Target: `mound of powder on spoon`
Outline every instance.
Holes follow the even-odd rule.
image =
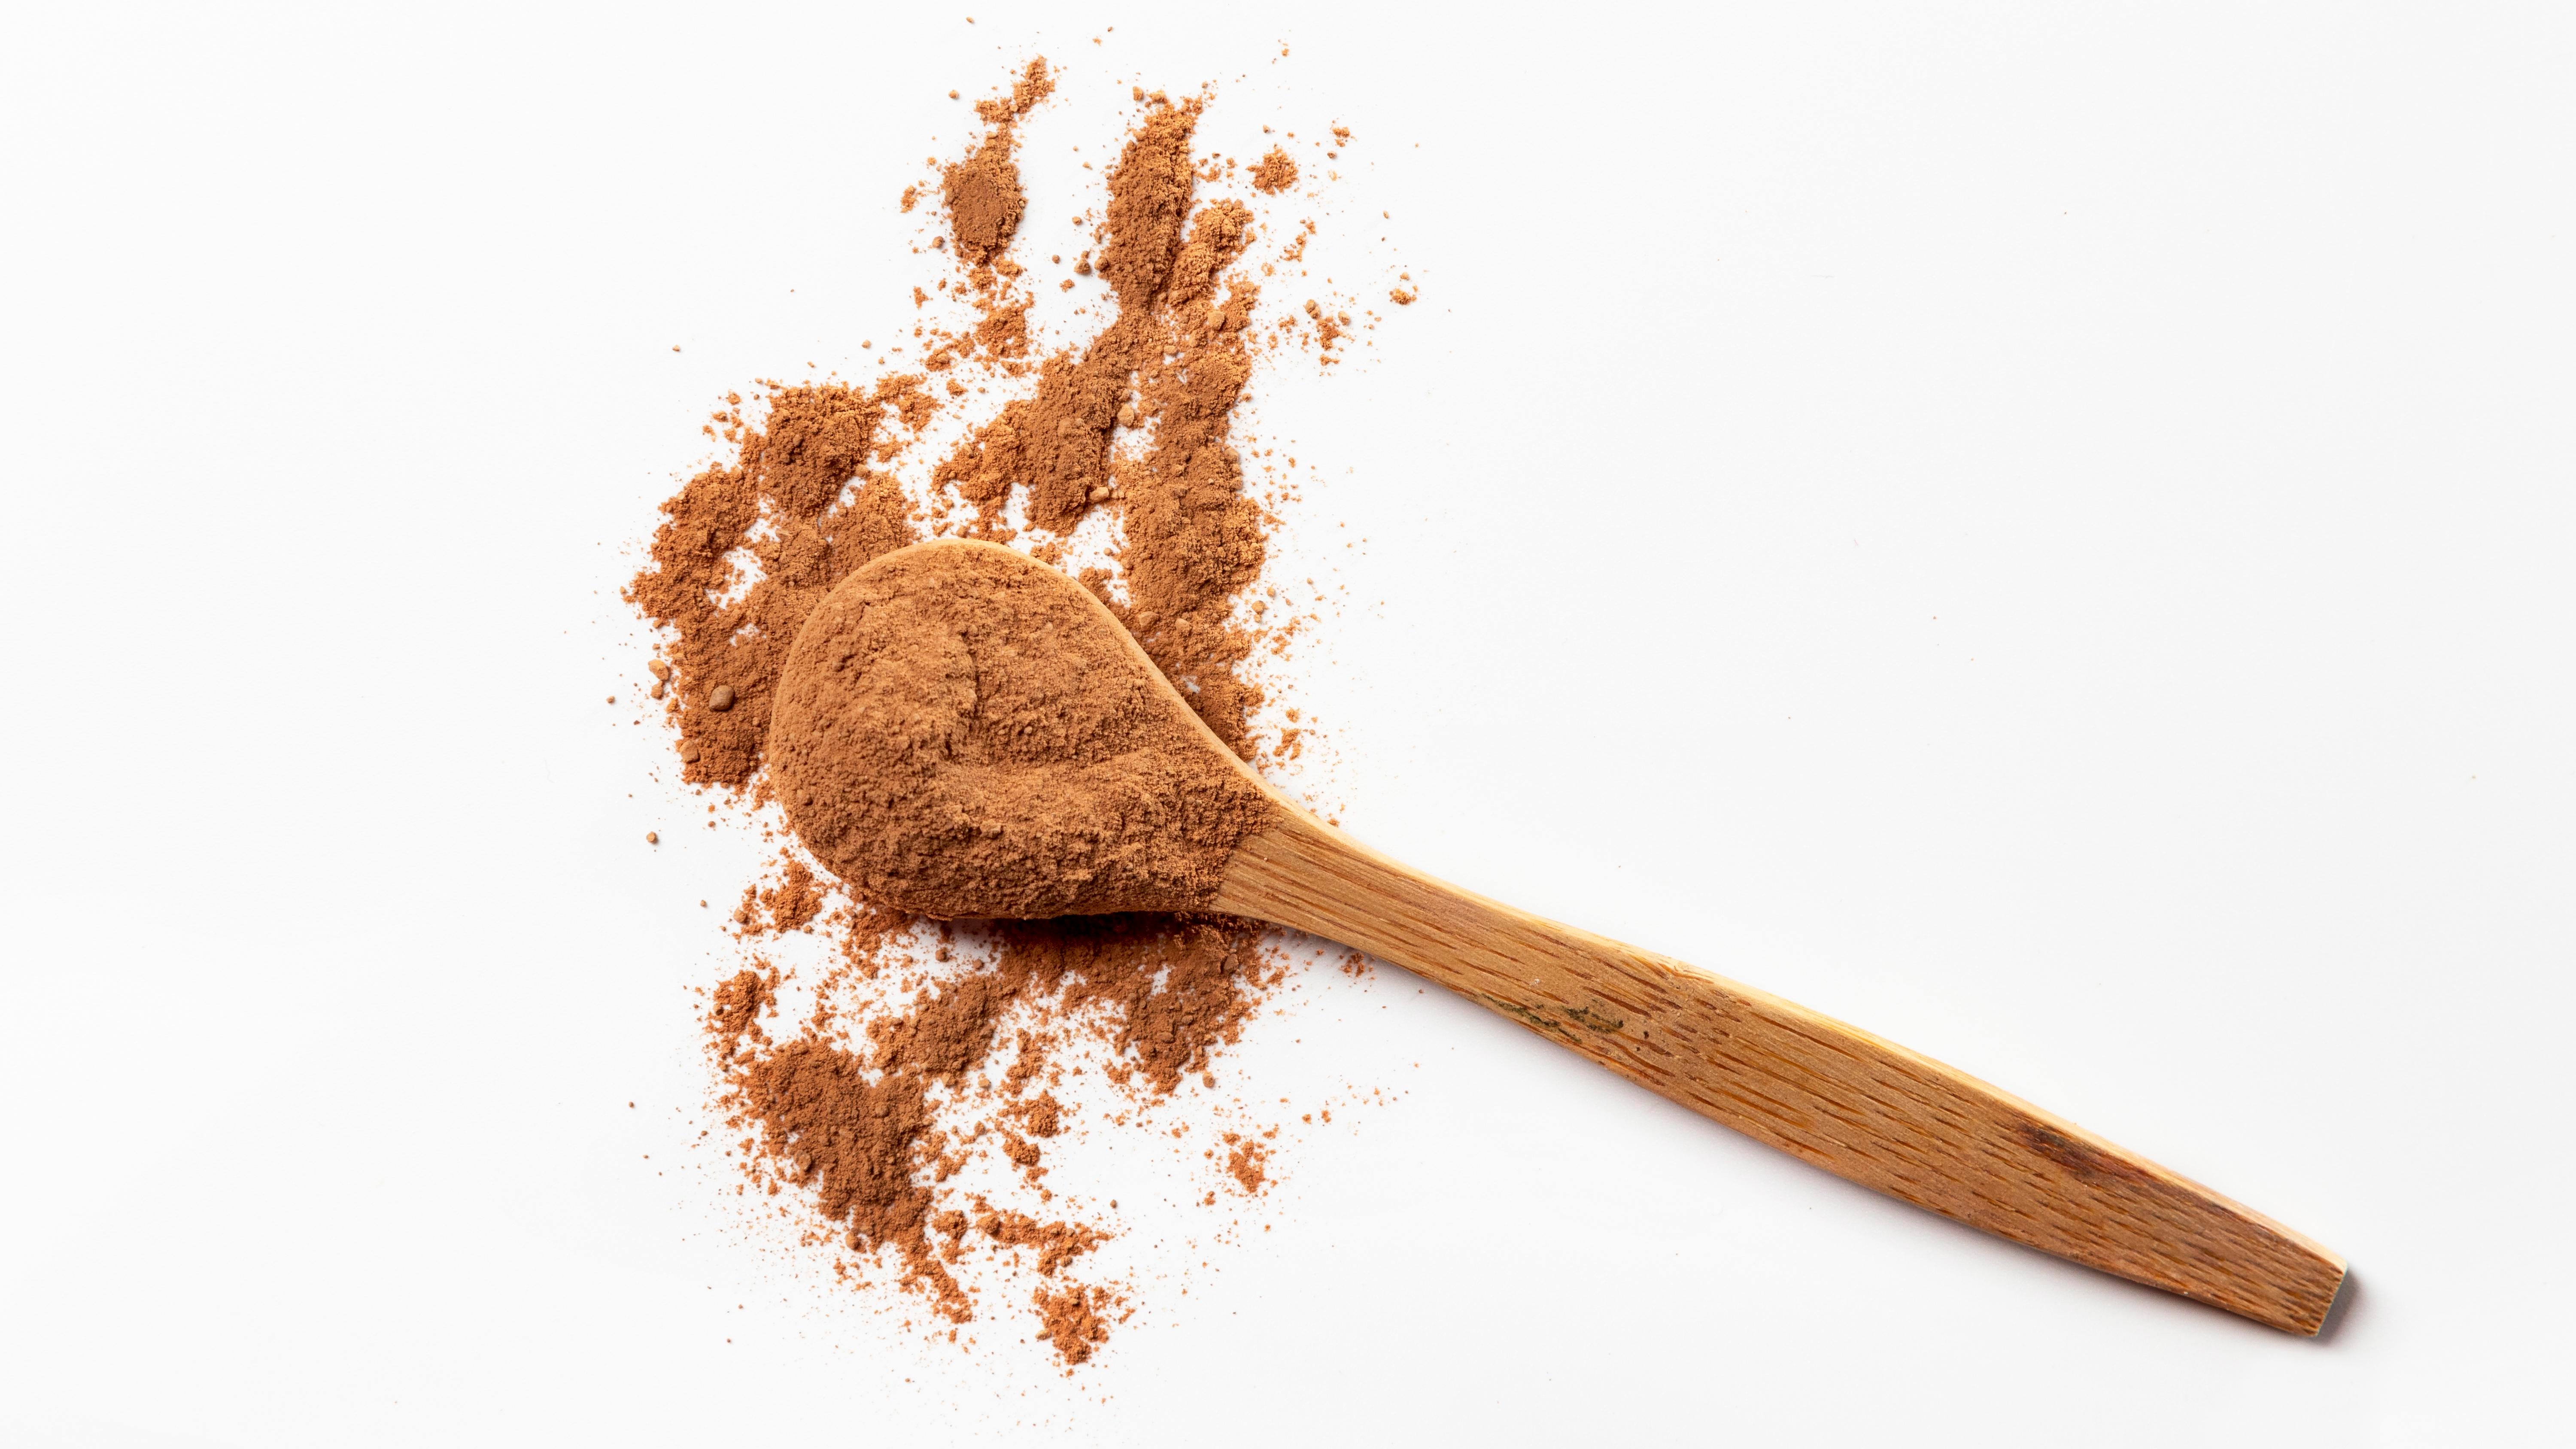
[[[767,755],[796,832],[818,859],[868,897],[926,917],[1019,917],[1203,908],[1214,895],[1235,845],[1263,824],[1274,807],[1207,730],[1159,685],[1145,656],[1081,585],[1004,547],[958,540],[922,544],[882,557],[839,584],[810,618],[790,650],[775,703]]]

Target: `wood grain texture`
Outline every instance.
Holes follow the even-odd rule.
[[[2321,1329],[2345,1276],[2342,1259],[2276,1222],[1952,1068],[1787,1001],[1683,964],[1519,911],[1416,872],[1318,820],[1263,779],[1221,742],[1095,595],[1050,572],[1125,648],[1134,666],[1207,751],[1265,791],[1276,809],[1270,825],[1236,845],[1214,899],[1173,900],[1169,910],[1212,909],[1288,926],[1360,948],[1470,997],[1666,1097],[1839,1176],[2008,1239],[2299,1334]],[[915,548],[992,546],[951,540]]]
[[[1408,869],[1282,800],[1278,824],[1237,847],[1215,908],[1287,926],[1357,947],[1466,995],[1672,1100],[1844,1178],[2028,1246],[2302,1335],[2320,1330],[2346,1272],[2339,1256],[2253,1211],[1952,1068],[1822,1015],[1730,980],[1496,903]]]

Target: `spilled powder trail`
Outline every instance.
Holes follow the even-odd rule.
[[[1258,766],[1296,757],[1296,727],[1264,744],[1254,718],[1266,700],[1248,665],[1299,627],[1259,595],[1271,519],[1248,489],[1234,415],[1259,361],[1292,344],[1334,362],[1350,315],[1308,300],[1264,314],[1248,253],[1266,226],[1277,260],[1297,258],[1315,227],[1261,223],[1245,200],[1196,192],[1235,171],[1191,154],[1206,100],[1133,92],[1138,114],[1108,175],[1108,204],[1074,271],[1106,284],[1099,329],[1083,344],[1036,356],[1025,268],[1010,253],[1030,204],[1015,157],[1020,126],[1058,81],[1039,59],[977,110],[984,132],[937,176],[935,200],[956,274],[941,290],[974,308],[969,326],[916,325],[921,362],[866,383],[764,384],[751,400],[729,393],[704,430],[733,451],[670,497],[628,597],[665,640],[652,668],[685,779],[743,810],[767,805],[774,784],[763,754],[788,648],[834,586],[871,560],[932,534],[982,537],[1065,567],[1065,537],[1101,513],[1115,530],[1111,565],[1078,571],[1225,743]],[[1067,1364],[1084,1363],[1134,1309],[1131,1286],[1097,1280],[1083,1266],[1113,1234],[1096,1207],[1061,1198],[1045,1180],[1074,1110],[1055,1094],[1092,1071],[1139,1111],[1169,1104],[1187,1080],[1214,1087],[1213,1064],[1285,975],[1284,960],[1253,924],[1212,916],[1121,915],[1003,923],[926,923],[816,870],[790,846],[770,878],[747,886],[731,920],[743,963],[709,990],[704,1029],[738,1193],[782,1198],[844,1281],[918,1295],[955,1326],[1010,1310]],[[930,496],[909,496],[897,476],[936,414],[976,394],[969,380],[1017,395],[929,466]],[[1277,1128],[1248,1124],[1198,1153],[1218,1192],[1262,1194]],[[801,932],[829,936],[834,958],[799,984],[765,944]],[[980,1259],[1014,1263],[1032,1279],[1010,1304],[981,1298],[968,1270]],[[1011,1174],[1020,1206],[963,1187],[979,1163]],[[1279,152],[1245,173],[1262,193],[1294,184],[1295,165]],[[782,1019],[792,989],[811,995],[810,1014]],[[935,198],[911,187],[903,211]]]

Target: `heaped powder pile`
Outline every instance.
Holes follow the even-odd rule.
[[[1287,347],[1338,362],[1351,317],[1308,298],[1264,312],[1254,274],[1300,259],[1314,222],[1262,221],[1248,198],[1197,194],[1241,175],[1264,196],[1293,188],[1298,171],[1282,151],[1247,166],[1191,152],[1206,100],[1133,90],[1134,117],[1075,273],[1107,283],[1089,340],[1039,357],[1031,342],[1028,269],[1012,253],[1031,203],[1016,158],[1020,127],[1059,81],[1042,58],[977,108],[984,133],[934,181],[943,226],[929,244],[955,267],[938,290],[973,309],[964,327],[914,326],[920,362],[867,383],[768,384],[726,396],[705,429],[733,452],[672,496],[629,596],[665,641],[650,666],[686,779],[731,808],[771,820],[779,780],[764,753],[790,647],[836,585],[870,561],[929,536],[975,537],[1064,566],[1070,534],[1104,517],[1115,540],[1107,561],[1077,571],[1224,743],[1258,767],[1296,757],[1300,730],[1255,728],[1264,695],[1248,665],[1300,627],[1261,581],[1273,515],[1250,492],[1234,417],[1257,362]],[[1001,923],[923,920],[892,881],[839,880],[780,833],[778,865],[732,912],[738,967],[710,990],[705,1022],[724,1151],[744,1174],[735,1192],[769,1199],[841,1282],[920,1295],[957,1331],[1015,1302],[1066,1363],[1082,1363],[1132,1309],[1133,1286],[1095,1279],[1082,1267],[1116,1232],[1116,1199],[1062,1196],[1046,1181],[1076,1109],[1057,1095],[1088,1075],[1128,1104],[1090,1124],[1188,1138],[1193,1199],[1264,1192],[1278,1127],[1235,1112],[1197,1138],[1168,1122],[1185,1082],[1215,1087],[1211,1069],[1288,967],[1252,924],[1207,915],[1094,915]],[[912,456],[933,417],[997,392],[1007,399],[937,460]],[[973,620],[923,618],[852,645],[928,651]],[[800,983],[774,943],[792,933],[827,936],[836,949]],[[1255,804],[1217,789],[1193,829],[1240,832]],[[782,1021],[787,992],[801,992],[811,1009]],[[1252,257],[1261,232],[1276,232],[1268,263]]]
[[[767,766],[799,842],[868,900],[933,917],[1038,918],[1123,911],[1207,910],[1237,844],[1269,821],[1273,806],[1169,692],[1156,686],[1126,633],[1072,579],[1000,545],[944,539],[889,554],[837,587],[804,625],[780,682]]]

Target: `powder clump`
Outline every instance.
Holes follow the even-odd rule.
[[[735,464],[704,469],[661,507],[666,517],[650,545],[654,567],[638,575],[628,594],[650,620],[674,630],[666,716],[679,724],[684,779],[741,788],[751,783],[769,723],[769,696],[789,645],[811,609],[846,575],[874,557],[915,541],[905,496],[892,478],[870,472],[871,464],[893,451],[884,437],[889,420],[919,424],[931,405],[916,375],[897,375],[864,390],[838,382],[774,388],[763,424],[746,419],[738,396],[713,416],[739,451]],[[747,551],[762,575],[737,597],[726,598],[742,575],[732,555]]]
[[[1025,212],[1025,196],[1014,157],[1017,121],[1055,88],[1044,58],[1034,58],[1014,86],[1011,98],[980,101],[977,111],[992,126],[981,143],[966,159],[946,167],[942,177],[942,199],[947,206],[960,257],[971,265],[985,263],[1006,249]]]
[[[1298,169],[1293,159],[1281,148],[1273,146],[1252,170],[1252,183],[1257,190],[1265,194],[1276,194],[1292,188],[1298,180]]]
[[[967,159],[946,168],[941,191],[951,216],[960,254],[970,262],[983,262],[1006,248],[1025,211],[1025,197],[1007,138],[990,139]]]

